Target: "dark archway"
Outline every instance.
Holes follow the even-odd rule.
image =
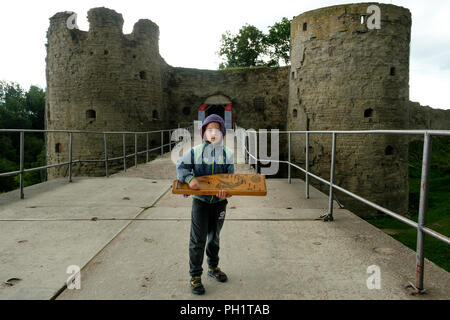
[[[205,115],[207,117],[212,114],[216,114],[223,118],[224,120],[225,116],[225,106],[227,105],[208,105],[205,110],[206,110]]]

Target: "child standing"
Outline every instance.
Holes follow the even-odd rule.
[[[220,282],[227,282],[227,275],[218,267],[219,259],[219,235],[223,225],[226,212],[227,200],[231,195],[227,194],[225,190],[221,190],[215,195],[193,195],[191,218],[190,240],[189,245],[190,284],[192,293],[197,294],[203,294],[205,290],[201,282],[202,268],[205,246],[208,266],[208,275]],[[176,164],[177,178],[180,182],[188,183],[190,188],[199,189],[199,183],[195,177],[223,173],[234,173],[234,159],[233,152],[222,142],[226,132],[223,118],[213,113],[203,121],[201,131],[203,143],[192,148],[181,157]]]

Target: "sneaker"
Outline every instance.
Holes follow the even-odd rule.
[[[204,286],[202,285],[201,280],[201,276],[193,276],[190,281],[191,289],[192,293],[197,294],[204,294],[205,292]]]
[[[227,278],[226,274],[222,271],[221,271],[219,267],[216,267],[216,268],[208,270],[208,275],[215,279],[216,280],[220,282],[226,282],[227,280]]]

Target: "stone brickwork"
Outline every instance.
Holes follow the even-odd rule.
[[[408,106],[409,116],[409,125],[410,129],[419,129],[423,130],[427,129],[440,130],[450,130],[450,109],[445,110],[443,109],[434,109],[428,106],[422,106],[416,102],[409,102]]]
[[[381,29],[371,29],[367,27],[367,10],[369,3],[328,7],[304,13],[294,18],[291,27],[291,67],[289,79],[289,103],[287,125],[288,130],[358,130],[381,129],[408,129],[408,118],[405,105],[409,100],[409,52],[411,17],[409,10],[391,5],[377,4],[381,10]],[[335,183],[391,210],[403,213],[407,211],[408,195],[407,141],[404,137],[392,135],[337,135]],[[310,149],[310,167],[312,172],[326,178],[330,176],[331,135],[311,134]],[[305,165],[304,135],[294,135],[293,140],[293,156],[296,162]],[[369,208],[343,194],[337,194],[337,198],[347,206],[358,212],[370,214]],[[313,183],[326,192],[329,187],[313,179]]]
[[[287,79],[289,67],[280,68],[260,68],[231,71],[216,71],[180,68],[170,68],[168,75],[166,89],[169,113],[171,114],[170,123],[173,126],[184,121],[192,121],[197,119],[197,108],[203,104],[208,97],[216,95],[222,95],[226,97],[232,102],[233,114],[233,121],[243,128],[274,128],[285,129],[286,121],[287,93]],[[189,110],[189,114],[185,114],[186,110]]]
[[[67,28],[67,20],[72,14],[68,12],[58,13],[51,17],[48,33],[47,56],[46,129],[90,130],[95,131],[135,131],[139,132],[167,128],[167,111],[163,104],[161,72],[163,61],[158,53],[159,27],[149,20],[139,20],[135,25],[131,34],[126,35],[122,33],[123,20],[122,15],[105,8],[95,8],[88,11],[89,32]],[[85,159],[102,158],[104,154],[103,136],[96,134],[75,134],[73,144],[74,159]],[[68,160],[68,134],[60,134],[48,133],[47,138],[47,163],[54,163]],[[83,163],[74,167],[74,175],[105,175],[104,163]],[[122,155],[122,135],[108,136],[110,157]],[[60,167],[49,169],[49,178],[66,174],[68,168]],[[134,151],[134,136],[127,135],[128,152]],[[140,150],[144,148],[146,138],[140,134],[139,139]],[[61,152],[56,152],[56,143],[62,144]],[[159,137],[151,137],[151,140],[159,141]]]

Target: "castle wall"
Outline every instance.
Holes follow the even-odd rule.
[[[405,129],[409,126],[406,104],[409,99],[409,49],[411,22],[410,12],[405,8],[377,3],[381,10],[381,28],[369,30],[366,23],[361,24],[361,16],[367,21],[367,8],[371,3],[334,6],[306,12],[294,18],[291,25],[291,72],[289,78],[289,102],[287,124],[288,130],[358,130],[381,129]],[[335,183],[395,212],[406,213],[408,200],[407,138],[395,135],[338,135],[335,174]],[[331,135],[310,134],[310,167],[312,172],[328,179],[330,175]],[[374,210],[343,194],[336,193],[337,198],[348,208],[365,215],[374,214]],[[305,158],[304,135],[294,135],[293,140],[293,159],[304,166]],[[328,187],[312,178],[312,183],[327,193]]]
[[[409,110],[409,129],[430,130],[450,130],[450,109],[446,110],[442,109],[435,109],[428,106],[422,106],[416,102],[409,102],[408,106]]]
[[[198,118],[198,109],[208,97],[215,95],[223,95],[231,100],[232,104],[233,119],[240,127],[257,129],[262,128],[278,128],[284,131],[285,125],[287,102],[287,88],[288,67],[280,68],[260,68],[229,71],[217,71],[181,68],[169,68],[166,85],[164,90],[167,95],[168,103],[167,107],[170,115],[169,123],[173,125],[184,122],[191,122]]]

